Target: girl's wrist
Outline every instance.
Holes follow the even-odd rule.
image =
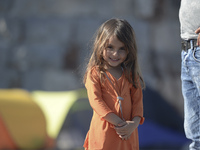
[[[115,125],[118,127],[119,127],[123,126],[127,124],[125,121],[122,120],[120,121]]]
[[[133,121],[137,121],[138,122],[139,121],[140,123],[141,117],[137,116],[136,116],[131,120]]]
[[[136,124],[137,124],[138,127],[141,119],[141,117],[137,116],[132,119],[132,121]]]

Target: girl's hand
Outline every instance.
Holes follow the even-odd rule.
[[[126,121],[121,121],[123,122],[118,123],[116,127],[122,127],[128,124],[127,123]]]
[[[128,140],[135,129],[137,128],[138,124],[133,121],[126,121],[126,124],[122,126],[115,127],[115,129],[117,133],[122,140]]]
[[[198,34],[197,42],[197,46],[200,46],[200,27],[194,32],[197,34]]]
[[[134,117],[132,121],[126,121],[126,124],[122,123],[124,124],[119,124],[119,126],[115,127],[116,132],[122,140],[128,140],[133,132],[138,126],[140,122],[141,118],[142,117]]]

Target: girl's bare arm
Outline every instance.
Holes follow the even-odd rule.
[[[122,126],[126,125],[126,122],[124,121],[114,113],[108,113],[104,118],[103,116],[104,119],[115,126]]]

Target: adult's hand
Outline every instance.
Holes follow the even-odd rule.
[[[197,42],[197,46],[200,46],[200,27],[194,32],[197,34],[198,34]]]

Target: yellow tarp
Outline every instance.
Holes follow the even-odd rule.
[[[0,113],[5,124],[12,138],[16,144],[20,149],[35,149],[39,148],[45,144],[46,136],[46,123],[44,115],[42,111],[38,105],[33,101],[31,96],[30,93],[24,90],[18,89],[7,89],[9,90],[0,89]]]
[[[87,97],[86,90],[84,89],[80,89],[80,90],[57,92],[56,92],[36,91],[32,92],[32,96],[36,103],[40,106],[44,113],[45,117],[47,121],[47,129],[48,135],[52,138],[56,139],[63,124],[67,114],[69,111],[71,107],[77,99],[81,98],[85,98]]]

